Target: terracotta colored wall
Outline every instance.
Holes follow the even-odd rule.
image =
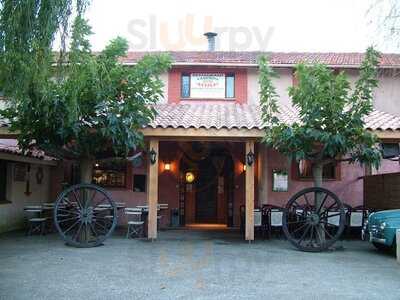
[[[374,169],[372,171],[373,174],[383,174],[387,173],[400,172],[400,166],[399,162],[393,161],[391,161],[386,159],[381,161],[381,164],[378,170]]]
[[[293,180],[292,171],[287,158],[272,149],[268,149],[267,154],[267,165],[268,173],[267,175],[268,195],[266,203],[280,206],[284,206],[292,195],[304,188],[313,186],[312,181]],[[352,206],[363,205],[363,183],[364,167],[357,165],[358,164],[351,165],[347,163],[341,163],[341,180],[324,181],[323,186],[337,194],[342,201]],[[272,171],[275,169],[285,169],[289,171],[289,187],[288,192],[272,192]],[[383,159],[382,164],[382,168],[377,172],[398,172],[400,169],[398,163],[394,163]]]
[[[258,199],[257,185],[258,179],[258,165],[255,161],[255,207],[259,207],[265,203],[283,206],[294,193],[304,188],[313,186],[311,181],[293,180],[291,167],[286,157],[271,149],[266,150],[267,172],[261,180],[267,180],[267,199]],[[159,203],[167,203],[169,207],[168,211],[162,211],[163,217],[161,222],[162,226],[170,225],[170,209],[179,207],[179,162],[182,154],[176,142],[160,142],[159,157]],[[359,205],[363,203],[363,184],[362,177],[364,174],[364,168],[357,165],[350,165],[346,163],[342,163],[341,168],[341,181],[328,181],[324,182],[324,186],[334,192],[346,203],[353,206]],[[240,206],[245,204],[245,173],[243,170],[243,165],[245,161],[245,147],[244,143],[225,143],[231,154],[233,159],[235,176],[234,183],[234,226],[239,226],[240,222]],[[147,163],[145,159],[143,166],[134,169],[131,164],[127,164],[127,183],[126,188],[120,189],[108,189],[114,200],[120,202],[125,202],[127,207],[134,207],[138,205],[144,205],[148,202],[146,193],[140,192],[134,192],[132,189],[134,174],[147,174]],[[287,169],[289,172],[289,188],[288,192],[272,192],[272,169]],[[65,173],[69,173],[61,168],[54,168],[52,172],[51,178],[53,182],[50,193],[54,198],[60,190],[60,181],[64,181]],[[397,162],[392,162],[387,160],[383,160],[380,170],[374,170],[374,173],[379,173],[400,172],[400,167]],[[126,224],[125,216],[121,213],[120,224]],[[170,163],[171,171],[164,170],[165,163]],[[256,144],[255,153],[257,158],[258,148]]]
[[[247,103],[247,70],[238,68],[236,69],[223,68],[207,67],[209,68],[201,67],[193,67],[189,68],[175,68],[170,70],[168,78],[168,103],[177,103],[181,102],[181,73],[203,72],[234,73],[235,75],[235,98],[234,103],[243,104]],[[183,100],[183,102],[191,103],[196,102],[210,101],[217,102],[232,102],[229,100],[207,99],[194,100]]]

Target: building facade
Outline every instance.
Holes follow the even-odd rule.
[[[253,209],[268,204],[283,207],[292,195],[304,188],[312,186],[310,167],[306,162],[296,163],[260,142],[264,134],[259,103],[259,92],[257,58],[261,53],[255,52],[170,52],[173,61],[171,70],[161,76],[164,83],[164,95],[155,108],[158,113],[154,121],[142,130],[147,146],[136,158],[122,164],[98,162],[95,167],[93,178],[94,182],[107,188],[114,200],[125,203],[127,207],[149,204],[148,238],[157,238],[157,204],[168,204],[169,211],[164,211],[160,226],[168,226],[178,219],[181,226],[192,224],[221,224],[230,227],[239,227],[242,212],[246,217],[246,240],[254,239]],[[336,70],[346,72],[353,83],[357,79],[359,68],[363,58],[363,54],[329,53],[269,53],[270,63],[280,76],[274,82],[278,93],[282,120],[289,122],[297,119],[297,111],[292,107],[287,88],[296,83],[294,67],[298,62],[313,63],[323,63]],[[400,143],[400,79],[395,75],[400,67],[400,55],[382,55],[379,87],[375,92],[374,106],[376,110],[366,119],[366,129],[376,133],[383,143]],[[327,166],[324,170],[324,186],[336,193],[343,202],[353,207],[363,204],[363,179],[364,174],[400,171],[399,163],[384,160],[380,169],[370,171],[364,167],[342,163]],[[60,171],[64,175],[54,176],[48,197],[54,198],[61,181],[72,181],[69,164],[68,171]],[[127,66],[133,65],[146,53],[134,51],[120,61]],[[119,222],[126,223],[123,216]]]

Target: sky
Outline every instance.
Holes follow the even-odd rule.
[[[129,41],[130,51],[155,50],[206,50],[207,46],[206,39],[202,34],[207,31],[218,31],[217,50],[250,50],[296,52],[306,51],[313,52],[362,52],[371,44],[386,52],[400,52],[398,48],[389,46],[385,43],[380,43],[375,24],[371,23],[372,15],[367,13],[373,0],[278,0],[247,0],[243,1],[209,0],[194,1],[190,0],[147,0],[143,1],[121,0],[93,0],[86,14],[94,34],[91,39],[94,50],[101,50],[109,40],[117,36],[125,37]]]

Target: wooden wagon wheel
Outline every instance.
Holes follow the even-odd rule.
[[[115,228],[117,223],[117,209],[115,203],[104,189],[92,184],[77,184],[63,191],[57,198],[54,209],[54,222],[57,229],[62,238],[70,245],[77,247],[94,247],[100,245],[105,239],[111,235]]]
[[[329,190],[322,188],[313,187],[307,188],[295,194],[288,202],[283,214],[283,230],[287,238],[294,246],[303,251],[313,252],[317,252],[325,250],[332,246],[340,237],[343,232],[345,224],[345,213],[343,204],[337,196]]]

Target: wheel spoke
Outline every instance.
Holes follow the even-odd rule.
[[[310,224],[308,224],[307,228],[305,230],[299,240],[298,242],[300,245],[302,241],[303,241],[307,234],[309,230],[312,225]]]
[[[64,219],[57,221],[60,223],[67,222],[65,221],[70,221],[75,220],[80,218],[78,217],[74,217],[70,218]]]
[[[326,199],[328,198],[328,194],[326,192],[324,199],[322,200],[320,205],[317,211],[318,215],[319,214],[322,208],[325,203]]]
[[[331,239],[333,239],[333,236],[326,230],[324,226],[321,226],[324,231],[329,237]]]
[[[61,208],[57,209],[57,211],[60,211],[65,212],[69,214],[79,215],[79,212],[75,211],[68,210],[64,209],[59,209]]]
[[[77,225],[80,221],[81,220],[77,220],[74,224],[70,226],[67,230],[62,233],[66,234],[68,232]]]
[[[294,234],[302,229],[309,224],[307,223],[306,223],[302,225],[292,232],[290,233]]]
[[[300,223],[304,223],[308,221],[306,220],[296,220],[298,221],[287,222],[288,225],[299,224]]]
[[[79,227],[73,238],[73,240],[75,240],[76,241],[78,237],[78,236],[81,231],[83,224],[82,222],[81,222]]]
[[[309,208],[310,207],[311,208],[312,207],[308,199],[306,194],[303,195],[303,196]]]
[[[72,192],[75,199],[81,210],[82,208],[83,210],[83,205],[82,204],[78,198],[79,198],[76,194],[75,190],[72,191]]]
[[[107,200],[107,198],[105,197],[93,207],[93,211],[95,208],[99,208],[97,207],[102,204],[104,201],[105,200]]]
[[[89,225],[93,233],[97,238],[98,234],[94,227],[92,223],[89,223]]]
[[[326,213],[322,218],[321,216],[321,220],[324,219],[326,219],[334,217],[341,216],[341,212],[339,212],[334,214],[330,214]]]

